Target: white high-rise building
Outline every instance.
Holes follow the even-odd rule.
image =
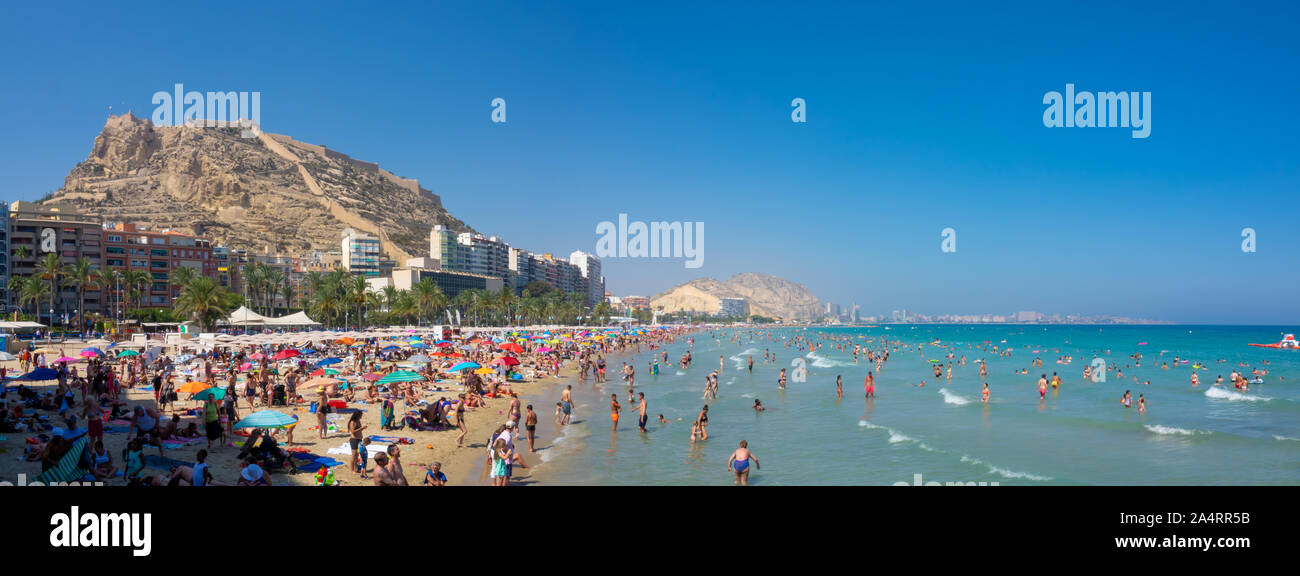
[[[580,251],[575,251],[569,255],[569,262],[578,267],[585,281],[586,287],[585,293],[586,297],[585,306],[594,306],[602,300],[605,292],[604,279],[601,273],[601,261],[594,255]]]
[[[376,237],[349,228],[344,230],[341,248],[341,265],[351,273],[366,276],[378,276],[380,272],[379,258],[380,248],[380,240]]]
[[[450,271],[463,272],[504,279],[510,278],[509,254],[510,246],[500,237],[469,233],[455,233],[441,225],[435,225],[430,234],[430,250],[432,258],[437,259],[441,269]]]

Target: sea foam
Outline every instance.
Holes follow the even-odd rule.
[[[1270,401],[1271,398],[1240,393],[1232,390],[1228,390],[1221,387],[1211,387],[1206,389],[1205,394],[1209,398],[1225,399],[1231,401]]]
[[[945,403],[953,404],[958,406],[967,404],[971,401],[969,399],[956,394],[949,391],[945,388],[941,388],[939,391],[943,397]]]
[[[1051,477],[1037,475],[1029,473],[1010,470],[998,467],[994,465],[986,463],[976,458],[963,455],[961,461],[969,464],[986,467],[991,473],[996,474],[1009,479],[1024,479],[1034,481],[1051,481]]]
[[[1184,435],[1188,436],[1204,434],[1211,434],[1211,432],[1159,425],[1146,425],[1145,428],[1149,431],[1161,435]]]

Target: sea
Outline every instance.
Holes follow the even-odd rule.
[[[726,462],[743,439],[762,465],[748,479],[755,485],[927,485],[952,483],[998,485],[1300,485],[1300,351],[1256,348],[1247,343],[1273,343],[1294,326],[893,325],[874,327],[727,328],[700,331],[665,346],[669,359],[656,376],[648,374],[652,351],[612,357],[606,384],[575,383],[575,421],[563,429],[554,425],[553,414],[563,381],[529,398],[541,418],[536,454],[524,454],[534,468],[534,482],[547,485],[728,485],[734,481]],[[879,350],[885,341],[902,341],[876,379],[876,399],[864,399],[863,379],[875,366],[829,347],[831,337]],[[636,391],[645,393],[651,417],[647,432],[641,432],[618,367],[626,360],[636,366]],[[1268,369],[1262,383],[1237,391],[1228,381],[1232,369],[1248,373],[1253,368]],[[709,439],[691,443],[691,423],[706,403],[710,409]],[[1107,371],[1104,382],[1083,378],[1083,371],[1096,357],[1123,372]],[[706,377],[722,360],[718,399],[703,399]],[[609,394],[617,394],[625,413],[617,432],[610,425]],[[1063,384],[1040,399],[1037,379],[1059,374]],[[813,352],[788,346],[795,335],[827,345]],[[676,363],[689,347],[694,363],[684,371]],[[793,373],[800,363],[807,368],[806,381],[794,382]],[[789,376],[786,390],[778,390],[778,373],[783,366]],[[945,375],[935,379],[931,360],[941,360]],[[844,378],[844,398],[835,396],[836,376]],[[980,378],[978,358],[988,362],[988,378]],[[990,387],[990,402],[980,402],[984,381]],[[1137,413],[1139,394],[1147,401],[1146,414]],[[1126,408],[1120,401],[1128,390],[1134,406]],[[764,351],[775,353],[776,363],[763,362]],[[756,398],[767,408],[761,414],[752,409]],[[1200,386],[1192,386],[1191,373],[1199,372]],[[951,381],[946,374],[948,361],[954,363]]]

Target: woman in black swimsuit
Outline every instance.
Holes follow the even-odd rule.
[[[706,403],[697,418],[697,422],[701,435],[701,440],[707,440],[708,409],[710,409]]]

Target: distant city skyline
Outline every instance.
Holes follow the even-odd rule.
[[[597,225],[627,213],[633,220],[706,223],[702,268],[686,269],[682,259],[602,258],[600,270],[613,294],[655,294],[692,279],[760,271],[804,284],[824,301],[857,302],[861,310],[1056,310],[1193,323],[1300,324],[1300,254],[1293,247],[1300,181],[1300,111],[1290,100],[1300,89],[1293,29],[1300,7],[1284,2],[1241,11],[1228,1],[1182,6],[1177,11],[1103,0],[1047,25],[1039,3],[906,5],[754,3],[651,7],[590,2],[351,5],[343,2],[225,3],[231,14],[257,12],[234,26],[200,5],[168,5],[166,10],[132,10],[86,1],[67,4],[12,3],[0,8],[0,46],[11,55],[10,90],[0,91],[0,108],[10,111],[0,149],[7,199],[34,200],[55,189],[86,155],[109,113],[150,117],[153,95],[179,84],[196,91],[258,92],[262,128],[369,161],[431,189],[453,215],[482,232],[541,253],[597,252]],[[1113,90],[1147,94],[1142,139],[1127,129],[1046,127],[1044,95],[1070,86],[1097,95]],[[505,122],[493,122],[498,98],[509,110]],[[1162,22],[1134,35],[1132,21]],[[1253,252],[1242,251],[1244,229],[1250,229]],[[796,99],[805,122],[791,121]]]

